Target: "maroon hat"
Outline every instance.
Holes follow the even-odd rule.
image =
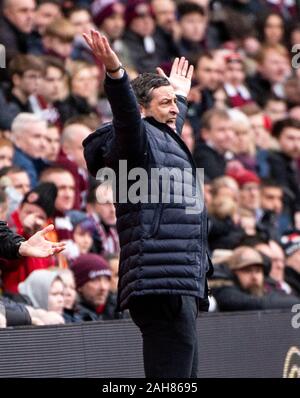
[[[73,271],[77,288],[79,288],[87,282],[96,278],[100,276],[105,276],[111,278],[112,273],[108,263],[106,261],[102,256],[95,254],[83,254],[78,257],[73,263],[71,269]]]
[[[260,184],[260,182],[261,182],[259,178],[254,172],[244,169],[240,170],[234,171],[236,170],[228,171],[226,174],[231,177],[235,179],[241,188],[242,187],[246,184],[249,183],[255,183]]]
[[[153,11],[151,6],[147,0],[129,0],[126,7],[125,13],[125,17],[126,25],[129,26],[132,21],[135,17],[146,16],[144,15],[149,15],[154,18],[154,16]]]
[[[91,5],[91,10],[94,22],[97,26],[101,25],[105,19],[117,13],[123,14],[124,12],[124,6],[120,1],[116,0],[94,0],[92,4]]]

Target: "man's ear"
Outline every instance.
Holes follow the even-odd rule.
[[[146,109],[143,105],[139,105],[140,112],[142,117],[145,117],[146,115]]]
[[[13,73],[11,80],[12,78],[12,82],[14,86],[14,87],[18,87],[20,84],[21,80],[21,76],[16,73],[14,75]]]

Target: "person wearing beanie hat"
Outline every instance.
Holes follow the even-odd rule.
[[[103,24],[106,19],[112,17],[118,20],[118,25],[120,28],[120,33],[116,36],[120,37],[120,35],[123,30],[125,24],[124,21],[124,13],[125,9],[123,4],[118,0],[94,0],[91,5],[91,9],[93,18],[95,25],[101,29],[103,29]]]
[[[154,16],[149,2],[144,0],[129,0],[126,7],[125,14],[126,29],[124,36],[124,42],[129,51],[129,55],[133,62],[135,68],[138,73],[149,72],[155,71],[156,67],[162,63],[156,50],[156,45],[154,37],[155,29],[155,25]]]
[[[285,233],[281,238],[281,245],[284,251],[286,256],[285,277],[286,282],[291,286],[293,293],[300,297],[300,230],[294,229],[295,230],[290,230]]]
[[[74,274],[77,292],[79,296],[78,311],[79,316],[82,320],[87,321],[103,319],[104,320],[117,318],[116,307],[116,301],[114,296],[110,293],[110,289],[112,272],[107,261],[102,256],[95,254],[81,254],[72,264],[71,270],[72,270]]]
[[[57,195],[57,188],[55,184],[48,182],[43,182],[38,185],[24,196],[21,207],[24,203],[32,204],[38,206],[43,209],[47,217],[47,218],[51,218],[54,214],[55,210],[55,202]]]
[[[100,238],[97,228],[97,225],[94,219],[86,213],[81,211],[75,210],[67,212],[67,216],[69,217],[74,228],[73,231],[73,239],[75,243],[78,247],[80,254],[84,254],[89,253],[93,249],[98,252],[98,247],[97,242],[99,242]]]

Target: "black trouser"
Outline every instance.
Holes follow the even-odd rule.
[[[191,296],[169,295],[150,295],[148,296],[136,297],[131,300],[130,305],[130,313],[133,320],[141,331],[143,339],[143,348],[145,376],[148,378],[197,378],[198,356],[197,344],[196,321],[198,310],[198,299]]]

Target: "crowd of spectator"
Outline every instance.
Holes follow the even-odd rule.
[[[188,113],[181,137],[191,152],[197,167],[205,169],[204,194],[209,216],[209,230],[208,241],[215,272],[210,279],[210,311],[225,311],[288,308],[300,301],[300,63],[292,50],[294,45],[300,45],[300,5],[292,0],[1,0],[0,43],[5,46],[6,68],[0,68],[0,218],[19,234],[27,238],[52,222],[56,228],[46,237],[53,241],[64,241],[68,244],[63,252],[45,259],[21,258],[12,261],[0,259],[0,276],[2,297],[0,301],[0,326],[31,323],[37,325],[123,318],[129,315],[119,311],[116,305],[119,246],[112,188],[88,175],[83,153],[82,141],[102,124],[111,120],[111,110],[103,89],[104,67],[94,57],[81,35],[96,28],[106,36],[132,80],[142,72],[154,72],[159,65],[167,74],[175,57],[185,56],[194,66],[193,84],[188,99]],[[18,320],[4,319],[2,302],[8,310],[17,305],[23,316]]]

